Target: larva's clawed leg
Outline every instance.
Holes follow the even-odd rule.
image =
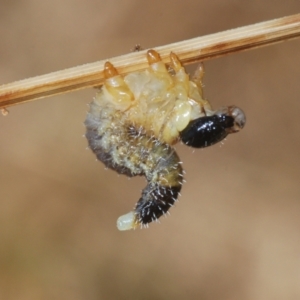
[[[199,63],[196,69],[192,78],[193,81],[197,84],[201,85],[204,83],[202,83],[204,76],[205,72],[204,68],[204,64],[202,62],[200,63]]]
[[[153,51],[152,49],[147,51],[147,58],[149,65],[151,65],[161,61],[161,58],[158,52],[154,50]]]
[[[170,54],[171,66],[174,70],[176,73],[180,71],[182,69],[182,65],[178,57],[175,53],[171,52]]]
[[[190,88],[189,85],[189,77],[180,61],[178,57],[175,53],[171,52],[170,54],[171,66],[174,71],[175,71],[175,75],[174,77],[176,81],[176,88],[178,85],[178,92],[179,96],[182,92],[185,94],[184,100],[186,103],[187,99],[188,98],[186,98],[189,93]]]
[[[134,96],[129,88],[125,82],[122,76],[120,76],[118,72],[114,66],[109,62],[106,62],[104,66],[104,75],[105,79],[104,86],[109,93],[110,94],[111,94],[115,102],[117,108],[121,110],[126,110],[131,105],[133,100],[134,100]]]
[[[153,73],[161,80],[163,80],[167,82],[167,84],[171,84],[172,82],[171,76],[170,75],[163,61],[162,61],[160,56],[159,53],[152,49],[152,50],[147,51],[147,59],[150,67]]]
[[[192,78],[192,80],[197,86],[200,94],[203,99],[203,78],[205,73],[204,69],[204,65],[201,61],[197,67]]]
[[[240,108],[233,106],[230,106],[219,109],[214,115],[210,116],[201,117],[190,122],[186,128],[182,131],[181,131],[180,135],[182,142],[189,146],[196,148],[202,148],[210,146],[215,144],[219,142],[225,138],[228,134],[237,132],[243,128],[245,124],[246,120],[244,112]]]
[[[107,61],[106,63],[105,61],[104,70],[104,75],[105,79],[113,78],[114,77],[119,75],[118,71],[116,69],[111,63]]]

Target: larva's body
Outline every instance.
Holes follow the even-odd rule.
[[[128,176],[144,175],[148,183],[135,207],[134,211],[119,218],[117,225],[120,230],[125,230],[148,224],[167,212],[177,199],[183,180],[183,172],[179,158],[172,147],[180,138],[188,145],[198,147],[206,147],[224,138],[228,133],[235,132],[244,126],[245,118],[241,110],[233,106],[216,111],[212,110],[209,103],[202,99],[202,84],[203,68],[199,69],[193,81],[190,80],[180,62],[175,54],[171,54],[173,74],[169,73],[165,65],[161,60],[157,52],[150,50],[147,55],[149,68],[142,72],[137,72],[121,77],[110,63],[106,63],[105,70],[106,81],[92,103],[85,122],[87,129],[86,135],[91,149],[106,166]],[[187,129],[190,125],[191,131]]]

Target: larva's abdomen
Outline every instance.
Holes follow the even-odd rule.
[[[85,122],[87,129],[86,135],[91,149],[96,155],[105,165],[121,174],[129,176],[144,175],[147,180],[147,185],[143,191],[141,197],[137,203],[133,212],[120,217],[117,224],[120,230],[125,230],[137,227],[139,225],[143,226],[157,219],[168,211],[174,204],[181,189],[183,173],[179,158],[174,149],[168,145],[161,142],[153,136],[149,136],[144,132],[142,128],[137,129],[130,125],[124,125],[123,117],[119,118],[117,113],[112,110],[110,114],[102,114],[99,109],[93,104]]]

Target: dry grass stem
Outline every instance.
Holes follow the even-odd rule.
[[[179,42],[155,48],[160,54],[164,62],[169,63],[169,54],[171,51],[176,53],[184,64],[188,64],[206,60],[237,52],[272,44],[300,36],[300,13],[286,17],[242,27],[184,41]],[[103,66],[106,60],[96,62],[87,64],[31,78],[0,86],[0,108],[8,107],[14,105],[50,96],[90,87],[100,86],[103,82]],[[117,57],[108,59],[118,70],[120,74],[125,74],[147,68],[147,63],[145,54],[146,50],[131,53]]]

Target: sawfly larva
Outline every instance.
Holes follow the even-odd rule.
[[[122,77],[110,62],[106,62],[104,69],[105,82],[90,105],[90,109],[85,120],[86,134],[90,148],[107,167],[130,177],[141,175],[145,176],[148,185],[143,189],[141,197],[136,204],[134,210],[120,217],[117,222],[118,230],[126,230],[135,228],[139,225],[146,226],[168,212],[169,208],[174,205],[180,192],[183,181],[183,171],[179,157],[172,146],[180,140],[188,146],[199,148],[210,146],[222,140],[230,133],[237,132],[245,126],[245,116],[242,110],[234,106],[223,107],[217,110],[213,110],[209,102],[203,99],[202,91],[203,65],[199,66],[193,78],[191,80],[175,53],[170,54],[171,63],[170,67],[166,67],[156,50],[149,50],[146,55],[150,67],[143,71],[131,73]]]

